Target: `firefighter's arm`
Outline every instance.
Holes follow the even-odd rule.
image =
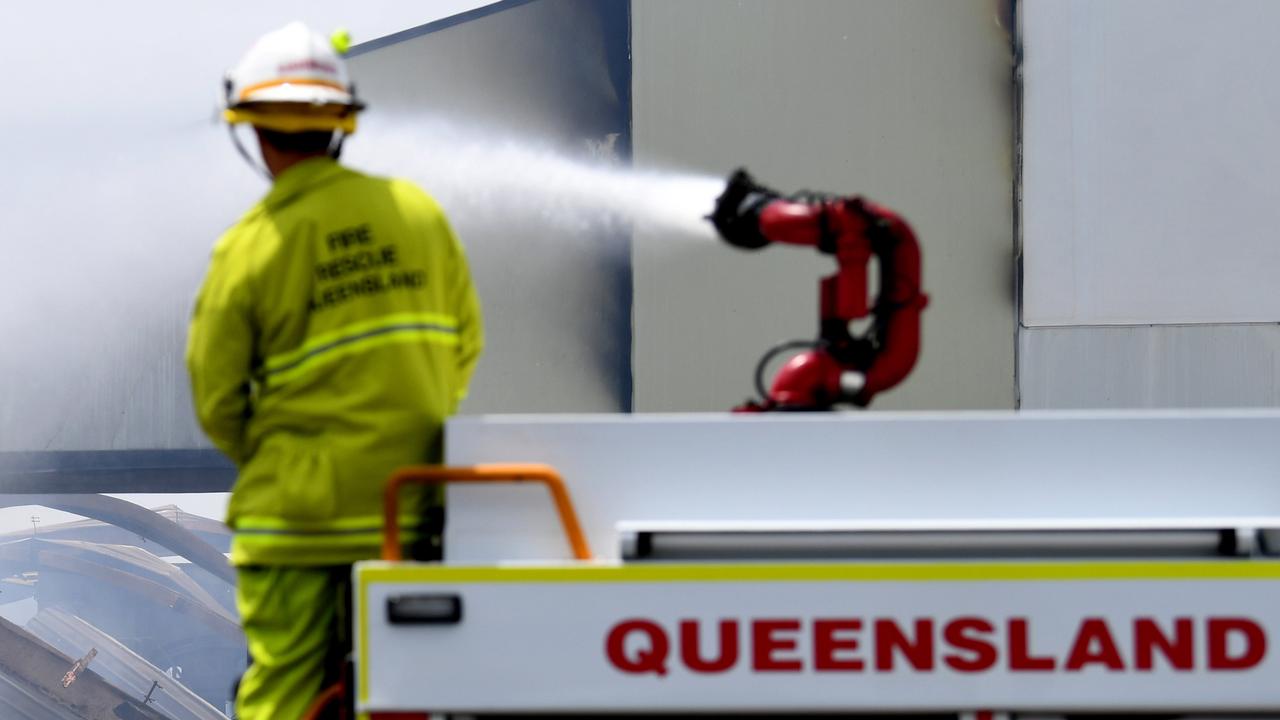
[[[245,449],[245,425],[250,413],[250,373],[254,345],[250,310],[243,278],[237,278],[224,255],[216,250],[208,274],[196,302],[190,326],[186,354],[195,410],[200,424],[212,442],[238,465],[243,461]]]
[[[457,372],[458,383],[455,399],[455,408],[467,395],[470,380],[483,349],[483,324],[480,303],[472,280],[464,250],[445,221],[445,228],[454,249],[454,260],[451,280],[450,299],[457,317],[458,325]]]

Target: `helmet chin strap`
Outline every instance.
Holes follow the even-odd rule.
[[[243,143],[233,124],[227,124],[228,129],[232,142],[238,153],[253,170],[269,182],[274,182],[274,177],[265,164],[257,161],[248,150]],[[334,130],[329,146],[326,151],[326,155],[334,160],[339,160],[344,142],[348,135],[341,130]]]
[[[228,124],[229,133],[234,146],[240,155],[249,165],[252,169],[263,177],[270,183],[274,182],[274,177],[266,166],[255,160],[244,145],[236,131],[236,125]]]
[[[336,161],[340,159],[343,144],[347,136],[342,130],[335,130],[332,137],[327,153],[329,157]]]

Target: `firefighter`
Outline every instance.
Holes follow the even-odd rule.
[[[345,47],[294,23],[261,38],[226,79],[226,121],[252,125],[272,187],[217,243],[193,312],[186,355],[198,419],[211,441],[235,462],[238,472],[226,519],[234,533],[230,560],[238,568],[238,601],[251,659],[236,696],[242,720],[291,720],[300,717],[338,666],[347,624],[343,614],[352,562],[378,556],[383,482],[397,466],[439,461],[442,424],[463,398],[482,346],[481,315],[463,251],[436,201],[410,182],[366,176],[336,162],[343,138],[355,131],[359,103],[342,58]],[[438,556],[443,516],[439,492],[422,490],[407,506],[426,510],[401,519],[401,529]]]

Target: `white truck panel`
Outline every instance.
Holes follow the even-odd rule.
[[[447,463],[537,462],[550,464],[562,473],[597,557],[619,557],[619,525],[822,527],[1010,527],[1226,523],[1224,527],[1267,525],[1280,516],[1280,411],[1258,411],[871,413],[783,415],[599,415],[462,417],[449,421],[446,439]],[[446,549],[448,563],[473,563],[569,557],[563,534],[542,487],[451,487]]]
[[[961,711],[965,710],[1260,711],[1280,709],[1280,655],[1273,650],[1280,624],[1280,561],[1079,562],[598,565],[486,568],[374,563],[358,565],[359,703],[362,710],[627,712],[644,711]],[[391,625],[386,610],[388,597],[448,593],[462,598],[461,622],[455,624]]]

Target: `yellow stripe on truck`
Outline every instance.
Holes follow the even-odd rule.
[[[1263,580],[1280,580],[1280,561],[1254,560],[1208,561],[988,562],[854,563],[830,564],[726,564],[600,565],[588,564],[530,567],[462,567],[368,562],[359,567],[361,582],[454,583],[530,583],[775,582],[949,582]]]

